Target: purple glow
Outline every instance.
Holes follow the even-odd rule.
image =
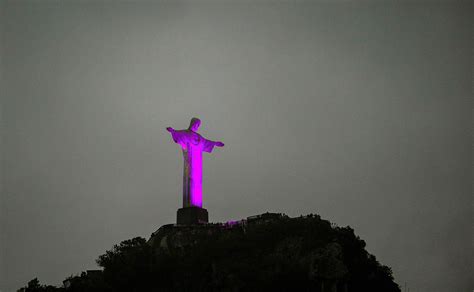
[[[201,145],[197,146],[192,146],[190,151],[188,147],[188,152],[191,152],[191,162],[192,168],[191,166],[190,181],[190,195],[191,193],[190,200],[192,206],[202,207],[202,149]]]
[[[238,227],[244,227],[246,224],[246,220],[231,220],[221,224],[222,228],[226,229],[230,229]]]
[[[241,224],[242,222],[242,220],[229,220],[231,221],[227,221],[225,224],[225,225],[234,226],[238,224]]]
[[[167,129],[172,135],[174,142],[180,145],[183,151],[184,163],[183,188],[183,207],[187,207],[194,206],[202,208],[202,152],[204,151],[210,153],[213,151],[214,146],[221,147],[225,145],[221,142],[217,142],[208,140],[200,135],[197,131],[201,123],[199,119],[193,118],[188,129],[184,130],[175,130],[169,126]]]

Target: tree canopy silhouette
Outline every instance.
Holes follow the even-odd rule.
[[[355,235],[351,227],[337,227],[316,215],[312,215],[290,218],[284,215],[268,213],[231,224],[212,224],[188,226],[170,225],[163,226],[147,241],[140,237],[122,241],[97,259],[97,263],[103,270],[67,278],[68,287],[58,288],[67,291],[260,291],[291,291],[396,292],[401,291],[394,281],[390,268],[379,263],[374,256],[368,253],[365,248],[365,242]],[[53,291],[51,290],[24,290],[28,291]],[[31,287],[38,287],[33,282]]]

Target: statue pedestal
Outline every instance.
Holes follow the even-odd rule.
[[[186,208],[182,208],[178,209],[177,214],[177,224],[180,225],[186,225],[203,224],[208,223],[208,213],[206,209],[197,207],[184,207]]]

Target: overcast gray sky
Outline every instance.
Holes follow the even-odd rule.
[[[349,2],[337,3],[248,1],[151,3],[145,2],[124,4],[75,1],[42,2],[10,1],[2,5],[0,60],[2,105],[1,122],[2,180],[0,204],[1,248],[0,291],[14,291],[35,277],[48,284],[60,284],[65,277],[96,267],[95,259],[116,243],[137,236],[147,237],[161,225],[175,222],[177,208],[181,207],[182,159],[179,147],[173,143],[165,127],[186,128],[192,116],[202,118],[201,133],[206,137],[227,144],[204,157],[204,203],[212,222],[243,218],[268,211],[295,215],[315,213],[341,226],[350,225],[367,244],[367,249],[382,263],[392,267],[397,283],[408,283],[411,292],[444,292],[473,290],[472,268],[471,109],[472,6],[467,2],[429,4]]]

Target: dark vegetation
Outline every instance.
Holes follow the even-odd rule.
[[[201,226],[164,226],[152,235],[149,241],[139,237],[124,241],[115,246],[97,259],[98,264],[104,271],[88,271],[76,276],[71,276],[64,281],[64,287],[58,288],[51,286],[40,285],[37,279],[30,281],[27,287],[20,289],[25,292],[48,291],[255,291],[346,291],[383,292],[400,291],[398,285],[394,282],[390,268],[382,265],[365,250],[365,242],[356,236],[350,227],[336,227],[315,215],[296,218],[289,218],[283,215],[272,216],[263,214],[259,218],[240,222],[232,226],[220,224],[212,224]]]

